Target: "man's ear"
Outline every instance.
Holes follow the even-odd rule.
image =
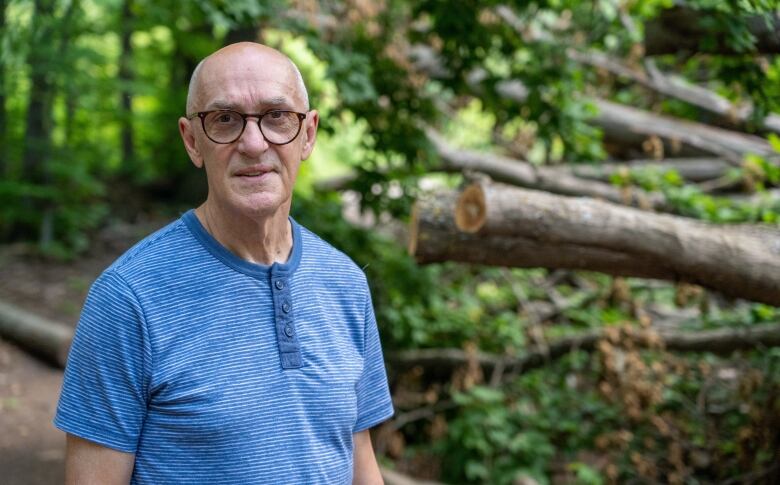
[[[178,124],[179,130],[186,150],[193,164],[198,168],[203,168],[203,159],[195,143],[195,136],[192,125],[190,120],[184,117],[179,117]]]
[[[319,113],[315,110],[309,111],[305,120],[305,129],[303,130],[304,140],[301,157],[302,160],[306,160],[311,154],[315,144],[319,119]]]

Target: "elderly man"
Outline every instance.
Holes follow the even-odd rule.
[[[187,115],[179,120],[179,130],[193,165],[205,169],[209,188],[206,202],[137,244],[110,266],[92,286],[79,323],[67,367],[55,424],[68,434],[66,481],[71,484],[280,483],[303,484],[382,483],[367,429],[389,418],[393,413],[369,290],[363,273],[350,259],[289,218],[292,192],[299,166],[313,151],[318,125],[318,112],[310,110],[300,72],[286,56],[262,44],[244,43],[227,46],[203,60],[192,75],[187,103]]]

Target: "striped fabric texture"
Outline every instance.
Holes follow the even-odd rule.
[[[349,258],[291,219],[294,249],[287,263],[261,266],[238,259],[205,231],[192,210],[140,242],[111,265],[93,284],[83,310],[70,353],[54,425],[61,430],[114,449],[136,454],[132,484],[345,484],[352,480],[352,435],[388,419],[393,412],[372,303],[365,276]]]

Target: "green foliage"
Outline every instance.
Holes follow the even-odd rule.
[[[695,185],[685,185],[682,178],[676,170],[639,169],[611,175],[610,182],[623,187],[637,186],[647,191],[661,191],[678,213],[690,217],[720,223],[741,223],[745,222],[775,224],[780,220],[780,200],[771,197],[757,198],[753,200],[736,200],[732,198],[714,196],[704,192]],[[774,186],[780,184],[780,167],[760,156],[748,155],[742,168],[734,168],[725,175],[724,182],[738,184],[747,181],[757,190],[759,196],[766,190],[766,186]]]
[[[421,128],[431,124],[465,147],[490,150],[499,143],[537,165],[599,161],[607,157],[601,134],[587,122],[596,113],[586,97],[596,95],[690,119],[703,119],[701,111],[682,102],[656,99],[640,87],[609,79],[570,60],[566,48],[592,49],[635,61],[644,23],[675,3],[671,0],[581,1],[572,0],[459,2],[388,0],[384,2],[319,2],[315,14],[336,19],[335,29],[313,27],[305,19],[308,13],[288,8],[288,2],[189,0],[178,2],[130,1],[129,18],[123,14],[123,1],[17,0],[10,3],[0,37],[0,90],[5,100],[0,188],[0,236],[5,240],[38,240],[49,229],[54,237],[40,250],[63,258],[88,249],[88,236],[110,214],[125,210],[130,218],[153,202],[170,206],[196,203],[203,194],[187,192],[193,171],[180,142],[175,121],[183,114],[188,79],[198,60],[240,34],[259,30],[265,41],[285,51],[302,67],[313,105],[322,114],[321,135],[314,157],[302,167],[292,216],[352,257],[368,276],[386,351],[419,348],[469,348],[506,355],[521,355],[539,342],[592,329],[616,330],[638,321],[638,308],[648,301],[674,308],[675,288],[633,290],[627,303],[612,295],[612,278],[592,274],[551,284],[565,303],[548,322],[530,318],[532,305],[550,306],[550,289],[538,283],[552,277],[546,270],[507,270],[446,264],[419,267],[395,241],[345,223],[339,197],[315,191],[314,184],[323,175],[357,174],[350,187],[358,193],[361,206],[379,217],[406,217],[420,180],[437,160]],[[443,383],[417,382],[437,398],[454,404],[441,414],[447,418],[446,435],[421,426],[400,430],[410,448],[438,453],[444,478],[455,483],[513,483],[525,475],[547,484],[554,475],[582,484],[634,481],[665,482],[682,468],[689,483],[716,481],[768,466],[776,452],[780,357],[776,350],[745,353],[730,361],[706,355],[680,359],[656,350],[640,352],[614,341],[592,353],[576,351],[543,369],[504,378],[495,386],[486,384],[487,376],[472,375],[476,387],[455,378]],[[678,72],[737,103],[752,101],[756,107],[748,131],[769,111],[780,110],[780,58],[755,58],[747,18],[778,8],[774,0],[739,1],[691,0],[709,33],[703,47],[726,43],[745,56],[671,56],[655,59],[661,70]],[[613,184],[662,192],[681,215],[718,223],[751,222],[778,225],[780,202],[760,194],[780,184],[780,170],[774,160],[750,155],[725,180],[743,184],[760,196],[741,203],[707,194],[672,171],[637,171],[613,177]],[[701,317],[683,325],[697,329],[775,322],[780,314],[774,306],[725,303],[716,309],[700,299]],[[430,45],[440,70],[434,74],[423,72],[407,54],[419,43]],[[28,121],[42,84],[46,84],[43,137],[30,131]],[[510,99],[501,88],[507,80],[522,80],[523,94]],[[523,28],[518,29],[496,13],[499,4],[511,8]],[[128,118],[133,132],[132,155],[124,154],[121,141]],[[618,373],[617,359],[643,369],[638,378]],[[40,153],[33,167],[25,166],[25,149],[32,146]],[[636,410],[637,383],[653,389]],[[131,30],[131,51],[122,53],[121,33]],[[120,92],[132,97],[132,113],[123,113]],[[120,79],[121,61],[128,61],[132,76]],[[780,137],[769,135],[768,141],[780,154]],[[675,445],[683,446],[682,458],[667,451]],[[457,184],[458,178],[443,178],[445,184]]]

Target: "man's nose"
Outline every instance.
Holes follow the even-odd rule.
[[[238,141],[238,147],[239,151],[248,156],[256,155],[261,153],[268,149],[270,145],[262,134],[257,118],[249,117],[247,121],[244,131]]]

